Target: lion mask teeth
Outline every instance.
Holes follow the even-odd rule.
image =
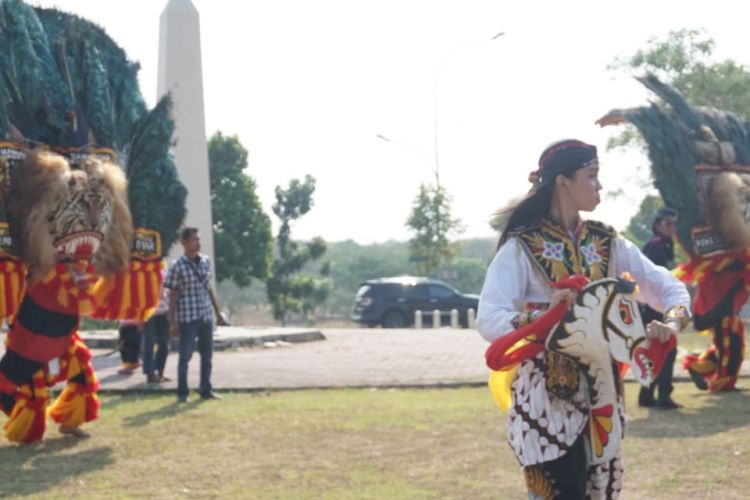
[[[58,260],[63,260],[67,259],[74,260],[90,260],[93,256],[99,247],[103,236],[97,232],[86,232],[84,233],[76,233],[69,235],[61,240],[55,242],[55,247],[57,252]]]

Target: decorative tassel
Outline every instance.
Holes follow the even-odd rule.
[[[103,278],[96,284],[94,291],[95,303],[102,305],[94,312],[93,317],[107,320],[128,319],[144,322],[152,315],[159,303],[164,263],[160,260],[154,261],[144,261],[134,259],[130,261],[128,270],[118,273],[111,277]]]
[[[18,309],[23,294],[26,271],[26,267],[20,259],[10,256],[2,255],[0,258],[0,318],[6,318],[14,315]]]
[[[519,365],[515,365],[508,369],[499,371],[491,371],[488,381],[488,386],[495,403],[502,412],[507,413],[512,403],[512,383],[516,375]]]
[[[719,324],[712,326],[713,340],[713,345],[698,356],[694,354],[687,355],[683,362],[683,367],[691,372],[691,376],[703,378],[704,383],[694,379],[698,387],[713,393],[731,390],[735,387],[741,364],[743,360],[744,346],[744,325],[738,315],[724,316]]]
[[[46,410],[49,399],[47,388],[50,380],[46,367],[35,373],[32,379],[33,390],[29,384],[23,384],[16,395],[16,402],[7,421],[4,426],[4,435],[9,441],[29,444],[41,440],[46,429]]]
[[[60,371],[54,381],[68,380],[68,384],[49,409],[48,414],[51,419],[65,427],[78,427],[87,422],[95,420],[98,416],[100,403],[96,393],[99,387],[91,362],[92,354],[77,332],[72,337],[70,345],[59,361]]]
[[[98,416],[98,412],[100,405],[99,399],[95,392],[89,390],[88,384],[79,384],[74,382],[70,382],[50,407],[48,411],[48,416],[57,423],[67,427],[78,427],[87,422],[95,420]]]
[[[58,262],[39,283],[36,288],[42,287],[43,292],[36,289],[32,292],[37,296],[42,295],[53,298],[58,305],[53,309],[64,311],[68,313],[76,313],[82,316],[90,315],[96,308],[96,304],[93,293],[101,278],[94,282],[94,266],[89,262],[85,272],[90,277],[85,288],[79,288],[74,281],[66,264]]]
[[[703,376],[708,376],[716,371],[716,364],[709,358],[714,352],[716,348],[709,348],[705,353],[700,356],[693,354],[686,355],[683,361],[683,368],[687,370],[689,369],[694,371]]]
[[[93,373],[91,365],[92,354],[81,338],[79,333],[77,332],[71,336],[70,344],[59,360],[59,373],[54,379],[54,383],[73,379],[88,368]]]

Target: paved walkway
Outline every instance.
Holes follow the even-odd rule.
[[[320,387],[421,386],[471,384],[483,384],[488,376],[484,363],[486,344],[474,330],[429,330],[331,329],[321,331],[326,340],[297,343],[278,342],[268,343],[262,348],[215,351],[213,359],[213,372],[212,381],[216,389],[236,390],[291,389]],[[151,389],[155,386],[145,384],[143,375],[122,376],[116,373],[120,363],[118,353],[106,355],[99,351],[93,362],[104,390]],[[200,359],[197,352],[191,361],[189,369],[189,383],[192,388],[198,385]],[[177,353],[172,352],[168,359],[166,373],[170,378],[176,378]],[[167,389],[176,389],[175,381],[155,387]]]
[[[487,344],[476,331],[443,329],[435,330],[331,329],[317,330],[267,329],[221,329],[217,334],[217,340],[236,339],[228,344],[231,348],[214,351],[212,380],[217,390],[251,390],[350,387],[372,387],[482,385],[486,383],[488,371],[483,361]],[[175,381],[159,385],[147,384],[141,372],[130,376],[119,375],[117,371],[120,366],[119,354],[113,350],[112,333],[108,340],[97,343],[92,340],[95,368],[104,391],[149,390],[176,390]],[[200,356],[196,353],[189,365],[189,383],[192,389],[198,386]],[[165,375],[176,380],[177,352],[170,352]],[[688,379],[678,360],[675,370],[676,379]],[[750,375],[750,362],[743,364],[743,376]],[[231,346],[257,346],[232,348]]]

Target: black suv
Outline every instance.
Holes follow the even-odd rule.
[[[419,310],[423,312],[424,324],[428,325],[432,324],[432,312],[437,309],[441,311],[441,324],[450,324],[450,311],[454,309],[458,310],[460,324],[465,327],[468,325],[467,310],[471,308],[476,312],[479,298],[477,295],[463,294],[441,281],[420,277],[400,276],[402,277],[378,278],[362,283],[356,295],[352,316],[353,321],[369,326],[381,325],[386,328],[399,328],[414,324],[415,312]]]

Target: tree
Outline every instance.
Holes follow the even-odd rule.
[[[669,32],[666,37],[649,39],[646,47],[627,57],[618,57],[609,69],[640,75],[653,72],[661,81],[677,89],[691,104],[713,107],[733,112],[746,120],[750,118],[750,70],[730,59],[716,62],[713,58],[714,40],[702,29],[682,29]],[[627,231],[637,242],[650,237],[651,211],[656,209],[653,195],[649,195],[643,201],[640,212],[634,216]],[[646,152],[645,142],[631,123],[622,128],[619,134],[609,139],[607,149],[621,148],[625,149],[636,148]],[[647,179],[638,171],[628,179],[627,184],[647,186],[653,182],[650,175]],[[684,253],[681,247],[678,252],[678,261]],[[612,194],[623,194],[622,189]],[[643,226],[647,232],[642,234]]]
[[[218,280],[232,279],[239,288],[250,286],[252,278],[265,279],[268,273],[272,244],[270,219],[263,210],[257,195],[255,181],[243,172],[247,165],[247,151],[236,136],[226,137],[217,131],[209,140],[208,146],[214,245],[217,277]]]
[[[652,224],[657,211],[664,206],[663,200],[659,196],[653,195],[647,195],[642,201],[638,211],[631,219],[627,227],[623,233],[624,236],[630,240],[641,249],[652,236]]]
[[[665,38],[652,38],[647,43],[647,47],[628,57],[618,57],[609,69],[634,74],[653,73],[662,81],[676,88],[691,104],[709,106],[731,111],[746,119],[750,119],[750,73],[747,68],[730,59],[717,62],[712,60],[715,41],[702,29],[682,29],[669,32]],[[608,149],[637,146],[643,149],[644,145],[634,127],[630,124],[619,134],[609,140]]]
[[[313,202],[312,196],[315,189],[315,179],[308,174],[303,182],[293,178],[286,190],[277,185],[275,192],[276,202],[271,209],[281,222],[276,241],[278,255],[273,259],[270,275],[266,283],[267,295],[272,308],[274,318],[284,326],[287,312],[301,312],[306,318],[326,299],[330,290],[330,285],[325,277],[331,268],[329,263],[324,264],[321,270],[322,280],[308,275],[296,275],[306,264],[319,258],[326,252],[326,243],[320,236],[308,242],[301,244],[291,239],[291,223],[304,215],[312,208]]]
[[[461,233],[463,229],[460,219],[451,217],[451,200],[445,189],[437,183],[436,186],[421,184],[419,192],[413,202],[412,211],[405,225],[416,234],[409,242],[410,258],[416,263],[419,270],[425,274],[444,263],[448,262],[459,252],[456,243],[451,243],[450,239]]]

